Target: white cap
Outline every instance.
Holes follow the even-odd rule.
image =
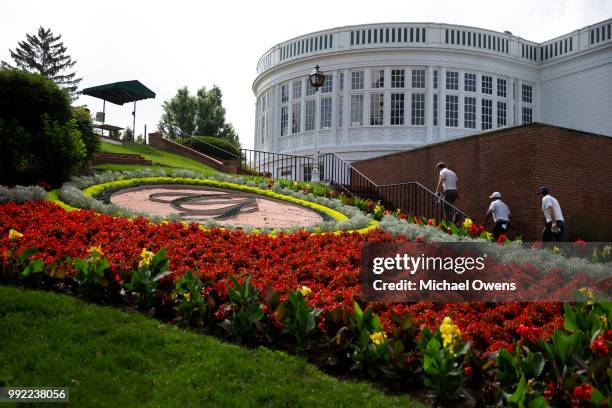
[[[501,198],[502,196],[500,192],[493,192],[489,198]]]

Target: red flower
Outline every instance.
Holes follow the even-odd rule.
[[[503,234],[500,234],[496,242],[500,245],[504,245],[507,238],[505,234],[501,233]]]
[[[602,357],[608,354],[609,349],[606,341],[603,336],[604,335],[600,335],[592,342],[591,347],[593,354],[597,357]]]
[[[469,377],[470,376],[472,375],[473,370],[471,366],[468,366],[464,367],[464,374]]]
[[[609,329],[606,333],[606,338],[608,341],[612,341],[612,329]]]
[[[590,395],[593,390],[592,386],[590,384],[586,383],[575,387],[573,391],[573,397],[579,400],[590,400],[591,396],[592,395]]]

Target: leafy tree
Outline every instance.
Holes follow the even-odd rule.
[[[124,129],[122,140],[125,141],[132,141],[133,139],[134,133],[132,129],[128,126]]]
[[[17,68],[28,72],[40,74],[52,81],[63,89],[67,91],[74,101],[79,82],[83,79],[76,77],[76,72],[68,72],[76,63],[67,53],[67,49],[61,41],[61,35],[54,36],[50,29],[40,27],[35,35],[26,34],[26,40],[19,42],[15,50],[9,50],[11,56],[14,61]],[[12,68],[12,66],[6,62],[2,61],[2,68]]]
[[[30,184],[42,181],[58,184],[78,171],[95,148],[96,142],[90,139],[84,143],[80,129],[91,131],[84,119],[71,108],[68,94],[51,81],[40,75],[14,69],[0,69],[0,184]]]
[[[239,138],[232,125],[226,122],[226,111],[222,103],[222,91],[217,85],[208,90],[204,87],[200,88],[194,96],[190,95],[187,87],[180,88],[177,93],[170,101],[164,102],[164,111],[158,129],[171,137],[176,137],[184,135],[194,135],[211,136],[228,141],[234,145],[239,147]]]
[[[169,101],[165,101],[163,105],[164,112],[158,125],[158,129],[173,138],[184,135],[194,135],[195,131],[195,119],[197,107],[196,101],[189,93],[187,86],[179,89],[176,95]]]
[[[99,137],[93,130],[93,125],[90,113],[88,110],[82,107],[73,107],[73,116],[76,121],[76,124],[81,134],[81,137],[85,146],[88,158],[92,156],[95,152],[100,150],[101,143]]]

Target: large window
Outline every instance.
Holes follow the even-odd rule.
[[[433,96],[433,126],[437,126],[438,124],[438,96],[439,95],[435,94]]]
[[[498,101],[497,104],[497,127],[501,127],[506,126],[507,120],[507,110],[506,103],[504,102]]]
[[[301,129],[301,102],[297,102],[292,104],[292,133],[300,133]]]
[[[311,131],[315,129],[315,117],[316,105],[316,101],[311,99],[305,102],[305,122],[304,131]]]
[[[391,125],[404,125],[404,117],[405,95],[402,93],[392,93],[391,96],[391,122],[390,120]]]
[[[338,78],[338,91],[344,91],[344,72],[340,72]]]
[[[320,129],[326,128],[330,128],[332,120],[332,98],[330,97],[320,98]]]
[[[386,71],[377,69],[378,70],[373,70],[371,74],[372,75],[371,80],[371,88],[384,88],[385,76],[385,72]]]
[[[391,87],[394,88],[404,88],[405,86],[405,70],[403,69],[395,69],[391,70]]]
[[[464,102],[464,128],[476,129],[476,97],[465,97]]]
[[[285,136],[287,135],[288,127],[288,106],[284,106],[282,107],[281,108],[280,122],[281,132],[281,136]]]
[[[364,94],[355,94],[351,96],[351,126],[363,126],[363,114]]]
[[[449,71],[447,72],[446,73],[446,89],[451,90],[458,90],[458,72],[454,71]]]
[[[321,88],[321,92],[323,93],[327,93],[332,92],[333,86],[333,74],[330,73],[325,76],[325,80],[323,85]]]
[[[490,76],[482,76],[482,93],[485,94],[492,94],[492,77]]]
[[[354,71],[352,72],[351,73],[351,89],[354,90],[359,90],[364,88],[364,71]]]
[[[421,126],[425,124],[425,94],[421,93],[412,93],[411,120],[411,124],[415,126]]]
[[[476,92],[476,74],[472,73],[466,73],[464,77],[464,90],[468,92]]]
[[[300,99],[302,96],[302,82],[303,81],[299,80],[298,81],[294,81],[292,84],[292,99]]]
[[[306,82],[306,95],[309,96],[315,95],[316,91],[316,88],[311,85],[309,79],[307,79]]]
[[[338,127],[343,127],[343,119],[344,103],[344,99],[342,95],[338,96]]]
[[[425,88],[425,70],[423,69],[413,69],[412,72],[412,88]]]
[[[380,93],[372,93],[370,96],[370,125],[374,126],[383,125],[384,105],[384,94]]]
[[[522,123],[524,124],[528,124],[532,122],[532,108],[526,107],[522,107]]]
[[[492,100],[488,99],[482,99],[481,115],[482,129],[487,130],[492,128]]]
[[[438,72],[439,71],[435,70],[433,72],[433,87],[434,89],[438,89]]]
[[[522,101],[528,103],[532,103],[533,93],[533,89],[531,85],[528,85],[522,84]]]
[[[506,89],[507,87],[506,79],[497,78],[497,96],[500,97],[506,97],[507,93]]]
[[[451,127],[458,127],[458,95],[446,95],[446,126]]]
[[[288,102],[289,96],[289,88],[288,84],[283,84],[285,85],[281,85],[281,102],[284,103]]]

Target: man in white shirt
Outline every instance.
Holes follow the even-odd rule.
[[[444,215],[446,220],[454,223],[456,222],[457,212],[452,210],[452,206],[458,198],[458,194],[457,183],[458,179],[456,174],[451,170],[447,168],[445,162],[439,162],[436,166],[439,173],[439,177],[436,189],[436,195],[438,195],[441,186],[443,190],[443,197],[445,202],[444,207]]]
[[[500,192],[493,192],[489,198],[492,199],[485,218],[484,223],[486,224],[491,215],[494,223],[493,230],[494,241],[496,242],[501,234],[507,234],[509,227],[511,214],[508,206],[501,200],[502,196]]]
[[[537,194],[542,196],[542,210],[546,219],[546,223],[541,236],[541,241],[544,242],[563,242],[564,224],[564,219],[559,202],[554,197],[550,195],[546,187],[539,187]]]

